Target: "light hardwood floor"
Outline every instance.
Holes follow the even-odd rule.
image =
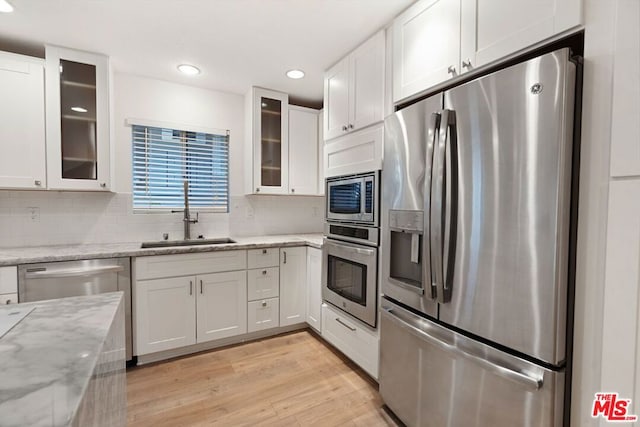
[[[157,364],[129,369],[127,373],[128,425],[133,426],[185,426],[208,425],[231,426],[394,426],[382,408],[382,402],[375,383],[356,366],[307,329],[246,344],[215,350]]]

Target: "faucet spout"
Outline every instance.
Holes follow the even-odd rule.
[[[184,227],[184,240],[190,240],[191,238],[190,227],[192,223],[198,223],[198,213],[196,213],[196,218],[191,218],[190,214],[189,205],[189,185],[188,180],[184,180],[183,186],[184,196],[184,215],[183,219]]]

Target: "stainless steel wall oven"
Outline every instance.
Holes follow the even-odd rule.
[[[326,182],[327,205],[323,259],[322,295],[324,300],[374,328],[377,326],[377,299],[379,224],[378,211],[380,170],[367,173],[338,177],[328,178]]]

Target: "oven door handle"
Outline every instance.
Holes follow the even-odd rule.
[[[352,253],[356,253],[362,255],[372,256],[375,255],[375,249],[370,249],[358,247],[354,245],[347,243],[342,242],[338,244],[331,242],[325,239],[324,245],[328,246],[332,246],[338,248],[342,251]]]

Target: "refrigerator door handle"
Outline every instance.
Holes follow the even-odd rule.
[[[443,263],[443,211],[443,194],[445,174],[445,155],[448,113],[446,109],[440,113],[440,125],[435,138],[433,157],[432,176],[431,180],[430,209],[429,221],[432,276],[432,281],[433,285],[436,289],[436,295],[438,303],[446,303],[445,297]]]
[[[533,376],[496,363],[486,359],[481,355],[477,355],[457,347],[425,332],[418,325],[414,325],[411,319],[404,319],[396,315],[395,309],[388,307],[383,307],[381,312],[384,317],[395,324],[418,338],[431,344],[446,352],[456,356],[460,356],[479,365],[484,369],[490,372],[522,385],[532,390],[537,390],[543,387],[543,377]]]
[[[440,113],[432,113],[429,122],[425,164],[427,169],[427,173],[425,173],[424,206],[423,259],[422,271],[424,292],[431,300],[435,300],[437,295],[436,283],[433,277],[433,255],[430,247],[431,243],[430,222],[432,205],[432,201],[431,197],[432,193],[434,166],[434,152],[437,145],[440,122]]]
[[[443,157],[444,173],[444,188],[443,192],[445,209],[444,210],[443,224],[442,269],[442,282],[441,302],[450,302],[452,289],[451,286],[455,256],[456,244],[458,173],[457,137],[456,128],[456,115],[454,110],[444,110],[442,114],[442,122],[440,139],[444,141],[443,145],[445,153]]]

